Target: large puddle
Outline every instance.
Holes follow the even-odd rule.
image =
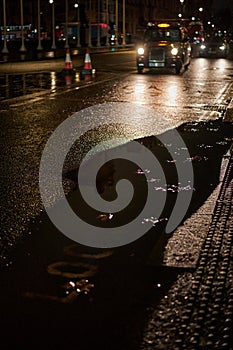
[[[152,222],[152,228],[144,236],[129,244],[116,248],[91,248],[72,241],[59,232],[44,213],[33,226],[31,235],[25,238],[15,252],[15,262],[9,270],[1,272],[2,297],[1,302],[1,321],[2,343],[24,349],[40,349],[44,348],[59,349],[74,347],[78,349],[95,349],[93,348],[139,350],[144,325],[150,313],[150,307],[154,307],[167,292],[172,284],[184,271],[180,269],[163,266],[150,266],[146,264],[148,255],[163,234],[179,192],[192,192],[192,199],[184,219],[189,217],[203,204],[219,183],[219,177],[222,159],[228,150],[233,140],[233,126],[220,120],[205,122],[183,124],[176,130],[182,137],[187,147],[187,151],[177,146],[174,130],[166,131],[166,139],[171,141],[165,145],[156,136],[137,140],[151,150],[161,165],[165,175],[165,180],[154,173],[149,182],[145,176],[145,172],[151,173],[149,167],[143,171],[136,164],[120,159],[109,162],[99,171],[97,179],[97,190],[106,201],[116,198],[116,183],[121,178],[127,176],[135,188],[133,202],[128,205],[126,210],[113,214],[92,209],[85,204],[80,195],[77,184],[77,168],[64,172],[64,178],[73,181],[74,189],[68,194],[67,199],[75,212],[88,222],[99,227],[117,227],[128,223],[139,214],[146,200],[147,185],[152,191],[166,193],[166,202],[160,217],[155,215],[145,216],[141,226]],[[176,166],[177,162],[193,166],[194,182],[179,183]],[[171,157],[169,150],[172,146],[175,157]]]

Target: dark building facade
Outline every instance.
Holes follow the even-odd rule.
[[[55,16],[55,24],[58,25],[66,21],[66,4],[68,9],[68,22],[73,22],[77,21],[77,8],[74,7],[75,3],[78,3],[80,22],[85,26],[89,21],[107,23],[113,26],[117,19],[119,32],[123,32],[123,11],[125,14],[125,28],[132,36],[136,36],[138,31],[149,21],[165,18],[177,18],[179,13],[182,13],[183,17],[189,17],[193,16],[198,17],[207,22],[209,19],[214,17],[215,10],[213,6],[214,0],[54,0]],[[51,33],[52,14],[51,5],[48,0],[23,0],[24,20],[25,24],[32,24],[32,27],[37,28],[38,24],[38,1],[40,4],[40,21],[42,30],[46,32]],[[20,25],[20,0],[5,0],[6,4],[6,11],[7,25]],[[3,25],[3,0],[0,3],[0,24]],[[202,7],[203,11],[199,11]],[[116,9],[118,10],[116,17]]]

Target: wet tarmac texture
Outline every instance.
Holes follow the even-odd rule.
[[[16,74],[12,74],[0,75],[0,101],[3,100],[31,94],[43,91],[47,91],[49,90],[54,91],[60,87],[64,87],[73,83],[78,80],[79,82],[79,77],[75,76],[75,70],[73,74],[69,74],[65,75],[63,72],[46,72],[32,73]]]
[[[188,123],[181,125],[177,130],[185,141],[190,155],[189,159],[184,159],[182,150],[177,148],[177,158],[173,159],[164,145],[155,137],[148,137],[138,140],[151,150],[162,165],[166,178],[166,183],[152,183],[155,191],[165,191],[167,195],[166,204],[160,218],[144,218],[148,220],[154,220],[154,224],[148,233],[134,242],[122,247],[107,249],[85,247],[67,238],[56,230],[45,213],[32,225],[32,235],[24,238],[16,250],[11,252],[15,257],[15,263],[8,269],[1,269],[1,344],[7,349],[13,346],[19,349],[62,349],[66,347],[84,350],[99,348],[110,350],[118,349],[127,350],[140,349],[144,327],[153,309],[167,293],[177,279],[188,272],[192,273],[193,269],[173,268],[161,265],[153,266],[147,264],[148,255],[156,244],[162,257],[165,244],[171,235],[165,234],[164,230],[178,193],[183,190],[192,191],[192,201],[184,220],[191,215],[202,205],[218,184],[222,158],[227,152],[232,141],[232,124],[224,123],[220,119],[216,121]],[[86,207],[80,198],[76,181],[77,169],[66,170],[63,175],[74,183],[74,190],[66,197],[75,210],[80,214],[92,224],[110,228],[131,220],[144,203],[147,183],[142,170],[133,164],[127,164],[120,159],[111,164],[107,164],[99,173],[97,180],[97,189],[103,198],[115,197],[115,184],[119,178],[123,176],[125,169],[136,189],[134,198],[137,202],[128,206],[125,213],[116,213],[111,219],[107,213],[99,212]],[[192,163],[194,172],[194,183],[192,188],[188,183],[179,185],[175,166],[178,161]],[[175,149],[174,129],[166,132],[166,139],[171,139],[171,144]]]

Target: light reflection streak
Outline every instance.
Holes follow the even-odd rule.
[[[145,91],[145,84],[139,83],[140,84],[136,84],[135,87],[135,95],[137,96],[139,95],[140,97],[142,93],[143,94]]]
[[[200,67],[204,67],[207,62],[205,58],[199,58],[198,63]]]
[[[177,96],[177,87],[176,85],[172,85],[168,87],[168,105],[170,106],[174,106],[176,102]]]
[[[47,52],[45,56],[49,58],[54,58],[55,56],[55,55],[54,51],[49,51],[51,52]]]
[[[222,60],[219,60],[220,66],[219,64],[219,68],[222,72],[226,67],[226,61],[224,59],[220,59]]]
[[[81,73],[77,72],[75,74],[75,82],[80,82],[80,74]]]
[[[135,84],[133,92],[133,102],[140,105],[145,103],[146,93],[147,86],[146,85],[144,82],[140,82]]]
[[[55,72],[51,72],[50,76],[51,78],[51,89],[53,93],[56,89],[56,73]]]
[[[176,193],[184,191],[194,191],[194,188],[189,185],[189,184],[185,186],[175,185],[170,185],[166,184],[163,186],[155,186],[152,188],[156,191],[169,192]]]
[[[149,223],[151,222],[153,225],[154,226],[159,223],[164,221],[168,221],[168,218],[162,218],[160,219],[152,216],[148,218],[144,218],[142,222],[140,223],[144,224]]]

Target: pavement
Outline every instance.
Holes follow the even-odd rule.
[[[66,55],[66,48],[58,48],[55,50],[40,50],[42,51],[34,50],[27,50],[24,52],[20,52],[19,50],[15,51],[11,50],[8,54],[4,54],[0,52],[0,65],[8,62],[17,62],[36,61],[51,60],[64,58]],[[110,47],[105,46],[101,47],[88,47],[90,53],[100,53],[112,51],[126,50],[134,48],[134,44],[127,44],[129,45],[108,46]],[[84,56],[87,48],[85,47],[77,48],[69,47],[69,52],[72,57],[79,56]]]

